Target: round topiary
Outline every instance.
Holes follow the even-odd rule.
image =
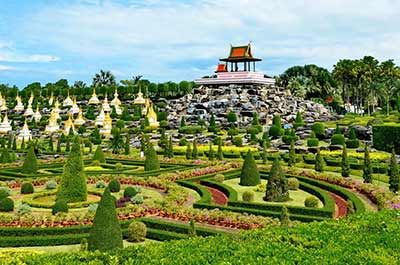
[[[242,196],[242,200],[246,202],[250,202],[254,201],[254,192],[252,191],[246,191],[244,192],[243,192]]]
[[[299,188],[299,182],[297,178],[288,178],[288,186],[289,190],[298,190]]]
[[[144,241],[147,233],[147,229],[145,224],[142,222],[136,221],[132,221],[128,227],[128,234],[127,241],[132,242],[140,242]]]
[[[0,189],[0,199],[2,199],[7,197],[11,194],[5,189]]]
[[[60,212],[64,212],[67,213],[69,208],[67,202],[63,200],[59,200],[58,202],[57,200],[52,209],[52,214],[54,215]]]
[[[127,187],[126,189],[125,187],[124,194],[123,196],[129,198],[134,197],[138,192],[136,191],[138,190],[133,187]]]
[[[105,188],[106,186],[105,182],[103,181],[97,181],[95,185],[96,185],[96,188]]]
[[[341,134],[334,134],[331,139],[331,144],[334,145],[344,145],[345,143],[345,137]]]
[[[318,138],[310,138],[308,139],[307,140],[307,146],[310,147],[319,146],[319,142]]]
[[[317,197],[315,196],[310,196],[306,198],[304,202],[304,205],[307,207],[313,208],[317,208],[319,203],[319,201]]]
[[[110,181],[109,186],[110,191],[114,193],[117,192],[121,191],[120,190],[120,182],[119,184],[118,180],[114,179]]]
[[[12,199],[8,198],[4,198],[0,200],[0,212],[10,212],[14,210],[14,201]]]
[[[217,174],[214,176],[214,180],[217,182],[222,183],[223,182],[225,178],[223,174]]]
[[[52,190],[57,188],[57,182],[53,180],[50,180],[46,182],[46,189]]]
[[[32,184],[33,183],[27,182],[26,182],[22,184],[21,189],[21,194],[30,194],[34,193],[34,188]]]
[[[322,139],[324,138],[325,134],[325,128],[324,124],[319,122],[314,122],[312,126],[312,130],[315,134],[317,138],[321,140]]]
[[[122,170],[123,168],[123,167],[122,163],[116,163],[114,169],[117,170]]]
[[[360,141],[357,139],[350,139],[346,141],[346,146],[349,148],[358,148],[360,145]]]

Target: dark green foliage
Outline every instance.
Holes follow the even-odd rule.
[[[22,150],[22,151],[26,149],[26,146],[24,138],[23,138],[21,143],[20,150]]]
[[[14,201],[10,198],[6,197],[8,198],[4,198],[0,200],[0,212],[10,212],[14,210]]]
[[[132,221],[129,225],[128,229],[128,233],[127,240],[130,242],[140,242],[145,241],[147,230],[145,223],[138,221]]]
[[[306,198],[304,202],[305,207],[316,208],[318,207],[319,201],[317,197],[315,196],[310,196]]]
[[[235,123],[237,120],[237,116],[235,112],[231,111],[227,114],[227,121],[230,123]]]
[[[4,189],[0,189],[0,200],[9,196],[9,192],[6,192],[8,191]]]
[[[331,139],[331,144],[334,145],[344,145],[345,143],[345,137],[341,134],[334,134]]]
[[[17,141],[15,136],[13,139],[12,150],[17,150]]]
[[[115,127],[121,129],[125,128],[125,122],[122,120],[118,120],[115,125]]]
[[[257,168],[257,167],[256,163],[252,154],[249,149],[245,158],[244,162],[242,166],[240,178],[240,182],[239,184],[243,186],[255,186],[261,183],[259,172]]]
[[[85,117],[90,120],[95,120],[96,117],[95,116],[94,106],[89,106],[87,109],[87,111]]]
[[[121,187],[121,186],[118,180],[116,179],[112,179],[109,184],[108,186],[110,191],[114,193],[117,192],[119,192]]]
[[[289,200],[289,193],[288,182],[286,177],[281,167],[278,159],[275,159],[274,161],[270,172],[266,190],[266,195],[264,198],[265,201],[280,202]]]
[[[53,140],[51,135],[48,139],[48,143],[49,151],[52,152],[54,151],[54,145]]]
[[[21,169],[22,173],[29,174],[33,174],[37,172],[37,159],[34,151],[34,147],[32,146],[31,146],[28,151]]]
[[[364,183],[372,183],[372,165],[370,160],[369,149],[367,145],[365,145],[364,158],[363,175]]]
[[[280,116],[276,115],[273,117],[272,124],[276,126],[280,129],[282,129],[282,125]]]
[[[184,137],[180,139],[179,140],[179,146],[187,146],[188,142],[188,140]]]
[[[67,213],[69,209],[68,205],[65,200],[57,200],[52,209],[52,214],[54,215],[60,212],[62,212]]]
[[[360,141],[357,139],[350,140],[352,139],[346,141],[346,143],[347,147],[350,148],[358,148],[360,145]]]
[[[181,117],[180,126],[181,128],[186,126],[186,124],[185,117],[183,116]]]
[[[187,144],[186,153],[186,159],[190,160],[191,158],[192,160],[192,155],[191,144],[189,143]]]
[[[350,128],[348,137],[350,140],[354,140],[357,139],[356,132],[354,128]]]
[[[203,130],[201,126],[195,125],[187,125],[189,126],[180,127],[178,130],[179,133],[188,134],[193,134],[202,133],[202,129]]]
[[[74,138],[72,147],[63,169],[63,173],[61,177],[61,183],[60,183],[57,195],[57,200],[63,200],[68,203],[73,202],[86,201],[87,197],[86,175],[85,175],[82,155],[80,147],[80,140],[79,136],[75,136]]]
[[[189,221],[189,225],[188,234],[190,237],[195,237],[197,233],[196,232],[195,221],[196,220],[192,219]]]
[[[286,206],[283,206],[282,209],[280,219],[281,226],[288,226],[290,223],[290,218],[288,210]]]
[[[347,215],[354,214],[356,212],[353,201],[348,199],[347,202]]]
[[[391,158],[390,162],[389,181],[389,189],[394,192],[398,192],[400,189],[400,178],[397,161],[395,151],[394,153],[394,149],[393,149]]]
[[[89,245],[88,249],[92,251],[96,250],[105,251],[121,248],[123,247],[122,234],[121,228],[118,220],[115,203],[115,199],[111,194],[109,188],[106,188],[99,203],[94,219],[93,223],[88,240]]]
[[[239,147],[243,145],[243,138],[240,136],[235,136],[234,138],[233,136],[232,143],[232,144]]]
[[[128,134],[125,138],[124,150],[124,154],[126,155],[129,155],[130,153],[130,139]]]
[[[281,136],[282,130],[281,128],[275,125],[274,125],[270,127],[269,131],[269,135],[272,137],[277,138],[277,137]]]
[[[217,154],[217,158],[218,160],[222,160],[224,159],[223,155],[222,146],[222,140],[220,136],[218,139],[218,145]]]
[[[138,190],[134,187],[127,187],[126,189],[125,187],[124,193],[124,197],[128,197],[130,198],[135,196],[138,192]]]
[[[164,129],[161,130],[161,135],[159,140],[158,142],[158,146],[164,149],[167,147],[168,143],[168,139],[166,135],[166,130]]]
[[[259,120],[258,113],[256,112],[253,113],[252,126],[260,126],[260,122]]]
[[[115,106],[112,106],[112,110],[111,111],[110,116],[112,119],[116,119],[118,116],[118,114],[117,114]]]
[[[239,134],[239,132],[237,128],[236,128],[234,124],[231,124],[230,128],[228,130],[227,134],[232,137]]]
[[[71,150],[70,141],[68,137],[67,140],[66,145],[65,152],[70,152]]]
[[[102,149],[101,144],[97,145],[97,147],[93,156],[93,159],[91,160],[96,160],[100,162],[100,163],[104,163],[106,162],[103,150]]]
[[[295,166],[296,161],[296,157],[295,150],[294,141],[291,141],[290,145],[289,154],[288,166],[293,167],[291,166]]]
[[[199,158],[198,157],[197,141],[197,138],[195,138],[193,142],[192,158],[195,159]]]
[[[59,153],[61,153],[61,140],[59,139],[58,138],[57,143],[56,152]]]
[[[124,150],[125,146],[124,140],[121,134],[121,130],[120,129],[115,127],[115,128],[112,129],[112,136],[110,142],[110,147],[113,154],[119,154]]]
[[[165,152],[165,157],[172,158],[174,155],[173,150],[173,146],[172,137],[169,138],[167,149],[166,147]]]
[[[217,126],[214,114],[212,114],[210,120],[208,128],[208,132],[212,132],[217,133],[220,129],[218,125]]]
[[[307,139],[307,146],[311,147],[318,146],[319,146],[319,139],[317,138],[316,137],[314,132],[311,132],[311,134],[310,138]]]
[[[208,157],[209,161],[213,161],[215,157],[214,151],[213,148],[212,142],[210,142],[209,147],[208,153]]]
[[[97,145],[101,144],[101,137],[99,128],[96,126],[95,126],[90,136],[90,139],[93,144]]]
[[[314,122],[312,126],[312,130],[315,134],[317,138],[321,140],[322,139],[325,137],[325,127],[323,123],[318,122]]]
[[[34,193],[34,188],[32,184],[33,183],[28,182],[24,182],[21,186],[21,191],[20,189],[21,194],[30,194]]]
[[[334,134],[342,134],[339,124],[336,124],[336,126]]]
[[[400,125],[396,124],[397,125],[376,125],[372,127],[373,135],[373,144],[376,149],[381,150],[388,152],[391,152],[394,147],[396,154],[400,154],[400,141],[397,139],[400,139]]]
[[[132,116],[129,113],[128,108],[126,105],[123,109],[122,113],[121,114],[121,119],[125,121],[130,121],[132,120]]]
[[[321,154],[320,155],[320,151],[319,148],[316,155],[315,170],[319,172],[323,172],[324,170],[324,160]]]
[[[303,119],[302,115],[300,111],[298,111],[296,115],[296,117],[294,127],[296,129],[300,127],[303,127],[305,124],[303,120]]]
[[[298,140],[300,138],[295,134],[295,130],[293,129],[287,129],[285,130],[284,131],[284,135],[282,137],[282,141],[287,144],[290,144],[293,140],[294,142]]]
[[[10,152],[7,148],[3,148],[1,151],[0,156],[0,163],[4,164],[5,163],[10,163],[15,161],[15,159],[11,156],[15,156],[15,153],[11,151]]]
[[[156,152],[154,149],[153,145],[150,143],[149,143],[146,151],[145,154],[144,170],[147,171],[158,170],[160,169],[160,165],[158,157]]]
[[[344,177],[349,177],[350,175],[350,166],[347,153],[347,148],[345,144],[343,147],[342,155],[341,166],[341,175]]]

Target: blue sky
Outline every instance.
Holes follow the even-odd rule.
[[[399,64],[400,32],[398,28],[400,20],[400,1],[390,0],[373,1],[357,0],[282,0],[278,1],[266,0],[200,0],[196,1],[158,0],[132,1],[128,0],[101,1],[97,0],[0,0],[0,83],[16,84],[21,88],[35,80],[45,84],[65,77],[71,84],[78,79],[90,83],[93,75],[101,69],[113,71],[119,81],[140,74],[154,82],[190,80],[212,73],[219,58],[227,55],[230,44],[241,45],[253,41],[253,55],[264,59],[257,67],[270,75],[279,74],[290,66],[314,63],[330,69],[336,61],[342,58],[359,58],[365,55],[372,55],[381,60],[393,59]]]

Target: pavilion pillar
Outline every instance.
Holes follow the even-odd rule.
[[[253,61],[253,71],[255,72],[256,71],[255,66],[255,61]]]
[[[247,71],[247,62],[244,62],[244,71]]]

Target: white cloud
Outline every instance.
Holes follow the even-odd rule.
[[[5,62],[17,62],[21,63],[42,62],[53,62],[58,61],[61,59],[58,57],[54,57],[56,56],[38,54],[28,55],[19,55],[8,52],[4,52],[4,54],[0,49],[0,61]]]
[[[15,67],[4,65],[0,65],[0,71],[4,71],[17,69]]]

